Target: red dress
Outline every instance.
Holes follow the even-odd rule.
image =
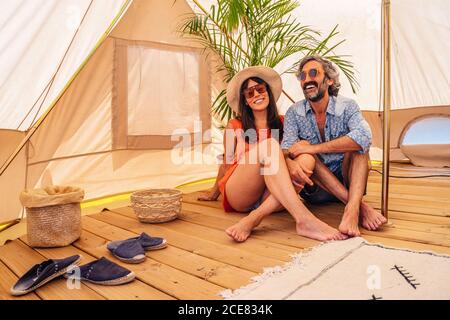
[[[229,203],[226,196],[225,187],[228,180],[231,176],[238,165],[239,161],[244,154],[250,150],[250,144],[246,143],[242,135],[243,126],[241,121],[237,119],[231,119],[230,123],[234,132],[234,137],[236,137],[237,141],[236,149],[232,164],[225,173],[222,179],[218,183],[219,189],[221,193],[222,197],[222,204],[225,212],[231,212],[236,211]],[[263,135],[257,134],[258,142],[261,136],[263,141],[266,138],[270,138],[271,136],[270,130],[268,130],[267,135]],[[280,120],[284,125],[284,116],[280,116]]]

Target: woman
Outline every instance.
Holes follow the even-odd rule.
[[[281,94],[282,88],[282,82],[280,76],[271,68],[260,66],[246,68],[237,74],[230,82],[227,89],[227,101],[239,118],[230,120],[224,134],[224,162],[221,166],[214,187],[207,193],[198,198],[204,201],[215,201],[221,193],[225,211],[251,212],[236,224],[227,229],[226,233],[236,241],[241,242],[245,241],[255,227],[259,225],[263,218],[274,212],[286,209],[293,217],[296,223],[296,230],[299,235],[323,241],[346,239],[345,235],[316,218],[303,204],[298,195],[304,184],[291,179],[284,155],[280,147],[280,143],[283,133],[283,118],[278,115],[276,103]],[[315,159],[310,155],[305,155],[294,161],[306,172],[311,175],[315,165]],[[288,159],[288,165],[294,165],[292,160]]]

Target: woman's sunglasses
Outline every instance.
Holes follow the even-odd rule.
[[[258,84],[249,88],[244,89],[243,92],[245,98],[249,99],[254,97],[256,91],[260,94],[267,92],[267,88],[265,84],[263,83],[259,84]]]
[[[318,75],[318,70],[314,68],[312,70],[311,68],[308,72],[309,77],[313,79],[314,78]],[[306,78],[307,73],[304,71],[302,71],[298,77],[299,80],[304,81]]]

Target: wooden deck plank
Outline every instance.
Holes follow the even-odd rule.
[[[410,221],[426,223],[430,224],[434,224],[442,226],[450,226],[450,221],[449,217],[444,217],[434,216],[423,214],[404,212],[393,211],[389,211],[389,219],[394,218],[399,220],[403,220]]]
[[[107,239],[100,235],[107,233],[110,235],[111,240],[125,239],[135,236],[134,233],[112,226],[89,217],[83,217],[83,227],[87,232],[83,232],[83,237],[74,244],[78,248],[96,257],[104,256],[114,260],[117,263],[135,272],[138,279],[165,293],[178,299],[196,299],[200,300],[211,299],[221,299],[217,294],[225,288],[181,271],[177,269],[161,263],[148,257],[144,262],[136,265],[123,263],[113,257],[106,248]],[[151,256],[150,252],[147,256]]]
[[[378,242],[383,243],[387,243],[390,238],[396,240],[411,241],[410,249],[431,250],[441,253],[450,253],[449,247],[431,244],[428,243],[427,239],[410,240],[412,234],[407,230],[396,230],[394,226],[384,228],[390,231],[380,231],[374,232],[361,229],[364,237],[368,236],[387,239],[384,241],[380,238]],[[292,238],[295,234],[295,230],[292,219],[287,213],[282,214],[278,213],[265,219],[259,228],[258,227],[252,235],[252,237],[265,237],[274,232],[273,228],[280,230],[278,235],[271,237],[271,241],[285,241],[288,236]],[[213,227],[218,228],[222,225],[238,221],[242,216],[241,214],[233,213],[224,214],[222,210],[206,207],[205,211],[202,206],[190,206],[184,203],[185,207],[203,212],[204,215],[210,215],[210,218],[204,217],[195,218],[195,215],[187,216],[183,215],[183,219],[189,219],[194,222]],[[339,218],[321,217],[327,222],[336,227],[339,223]],[[428,237],[426,228],[413,235],[417,236]],[[448,237],[448,235],[433,234],[440,242],[440,237]],[[187,214],[189,211],[183,210],[183,214]],[[307,247],[309,246],[301,245],[299,247]],[[294,236],[294,239],[302,237]],[[230,220],[230,222],[224,221],[226,219]],[[391,241],[392,244],[397,241]],[[286,233],[291,234],[286,236]],[[394,237],[391,236],[394,232]]]
[[[400,240],[404,240],[417,242],[434,245],[450,247],[450,236],[446,228],[439,229],[448,233],[431,233],[428,231],[432,228],[436,231],[440,228],[433,225],[427,227],[420,231],[408,229],[401,229],[394,225],[385,227],[379,231],[370,231],[360,228],[362,235],[369,235],[392,238]],[[278,214],[274,214],[266,218],[266,225],[262,223],[262,226],[267,226],[267,223],[270,223],[270,228],[276,228],[277,230],[295,232],[295,226],[291,221],[293,220],[285,213],[284,217]],[[242,214],[230,213],[225,215],[221,210],[217,209],[208,208],[198,205],[186,204],[186,206],[192,209],[196,209],[198,213],[205,215],[214,215],[218,219],[232,219],[236,222],[241,218]],[[316,213],[317,216],[324,221],[334,227],[338,226],[340,222],[340,217],[335,215]],[[198,217],[195,222],[202,223],[207,223],[208,218],[199,219]],[[196,219],[192,214],[189,218],[183,217],[187,219]],[[214,223],[217,228],[218,221],[214,222]],[[407,222],[401,222],[405,224]]]
[[[26,273],[33,266],[46,260],[44,257],[29,247],[19,240],[14,240],[1,247],[0,248],[0,256],[3,263],[19,277]],[[38,289],[34,292],[42,299],[47,300],[104,300],[105,298],[82,283],[79,289],[69,289],[65,278],[60,278],[55,280]]]
[[[252,233],[252,237],[259,237],[267,240],[269,239],[274,242],[284,243],[284,244],[288,243],[292,245],[296,245],[300,248],[307,248],[318,244],[319,242],[314,243],[313,240],[303,238],[297,235],[293,223],[284,226],[266,227],[259,227]],[[408,241],[411,237],[408,231],[402,230],[397,230],[389,231],[389,237],[385,233],[362,230],[363,237],[370,235],[381,239],[378,241],[384,243],[389,239],[400,240],[404,240]],[[450,253],[450,248],[444,246],[429,244],[429,240],[415,239],[414,241],[410,240],[411,244],[411,248],[415,248],[419,247],[416,243],[422,243],[425,245],[420,248],[424,250],[426,246],[429,250],[433,250],[437,252],[446,253]],[[216,224],[221,223],[221,221],[216,221],[220,218],[204,217],[201,219],[195,219],[195,223],[200,223],[207,226],[216,227]],[[339,221],[325,221],[336,228]],[[187,215],[183,215],[183,219],[187,219],[194,221],[192,218]],[[310,241],[311,245],[304,245],[304,240]],[[280,230],[274,230],[271,228],[280,228]],[[422,232],[422,236],[427,234]],[[382,239],[386,239],[386,241],[382,241]],[[391,235],[395,232],[394,236]]]
[[[258,273],[263,271],[264,267],[276,266],[284,263],[285,261],[273,259],[255,254],[254,253],[238,249],[238,246],[226,246],[197,237],[188,235],[178,232],[172,230],[170,226],[157,225],[153,224],[142,224],[134,219],[111,212],[104,213],[93,216],[101,221],[112,221],[111,223],[118,223],[121,227],[126,228],[135,232],[146,232],[154,236],[158,236],[166,238],[171,245],[196,254],[202,256],[232,265],[239,268]],[[115,220],[109,220],[111,215],[116,215]]]
[[[446,217],[450,217],[450,211],[448,208],[444,207],[437,208],[427,207],[427,204],[422,201],[418,201],[408,200],[404,201],[398,200],[389,200],[389,206],[390,210],[393,210],[401,212],[408,212],[413,213],[426,214],[434,216]],[[380,210],[381,206],[379,199],[373,199],[365,197],[365,201],[376,209]]]
[[[283,221],[285,220],[276,221],[270,220],[272,221],[267,221],[259,226],[253,231],[252,236],[245,243],[249,241],[253,241],[256,239],[279,244],[279,245],[290,246],[297,248],[297,250],[314,246],[321,242],[300,236],[296,233],[291,234],[284,232],[286,228],[295,226],[294,221]],[[224,226],[228,227],[239,221],[242,217],[241,215],[232,217],[216,217],[185,210],[179,216],[180,220],[181,220],[209,228],[213,228],[219,230],[225,237]]]
[[[421,214],[390,211],[390,220],[395,223],[397,228],[411,229],[412,226],[417,226],[412,230],[428,230],[439,233],[449,234],[450,230],[450,219],[446,217],[440,217]],[[216,201],[212,202],[207,202],[197,201],[196,199],[199,193],[183,195],[183,208],[190,210],[191,206],[197,206],[214,208],[220,211],[222,215],[225,215],[221,206],[220,202]],[[330,204],[316,205],[308,205],[309,209],[316,214],[324,214],[328,215],[333,214],[340,216],[344,209],[343,204],[335,203]],[[398,220],[406,220],[416,222],[413,224],[401,221]]]
[[[150,251],[146,254],[154,260],[195,276],[199,278],[226,288],[236,289],[242,286],[248,282],[250,278],[257,275],[256,273],[241,269],[228,264],[213,260],[173,246],[169,242],[168,247],[163,250]],[[111,214],[107,215],[103,212],[103,217],[107,216],[108,222],[126,230],[131,231],[125,226],[121,226],[120,219]],[[90,219],[85,219],[84,223],[88,229],[101,227],[104,222],[97,222]],[[98,235],[110,240],[113,240],[110,232],[101,231]],[[133,236],[136,236],[142,231],[132,232]],[[100,214],[99,219],[102,218]]]
[[[422,178],[418,179],[412,177],[428,175],[443,174],[441,173],[425,173],[427,172],[419,173],[409,173],[406,171],[398,171],[396,172],[391,172],[390,174],[391,176],[395,175],[404,177],[402,178],[398,178],[390,177],[390,183],[394,185],[401,186],[407,186],[407,185],[415,187],[425,187],[431,183],[432,187],[449,188],[450,186],[450,177],[444,177]],[[370,182],[381,182],[382,178],[381,175],[372,174],[368,176]],[[450,173],[443,173],[448,175]]]
[[[292,246],[275,243],[258,238],[250,239],[246,242],[237,244],[222,231],[232,224],[217,223],[214,221],[211,222],[216,225],[216,228],[211,228],[209,224],[205,227],[193,221],[183,219],[183,210],[177,221],[173,221],[170,225],[171,229],[182,233],[203,238],[204,239],[228,246],[235,247],[237,246],[239,249],[255,253],[255,254],[284,261],[290,261],[291,259],[290,255],[296,251],[296,246]],[[131,208],[127,207],[122,208],[117,208],[112,211],[121,214],[136,221],[136,217]],[[198,219],[207,219],[211,217],[203,215],[199,215],[196,213],[190,213],[198,216]]]
[[[404,193],[395,193],[393,192],[389,194],[389,198],[395,200],[405,200],[426,201],[433,200],[436,206],[440,206],[450,204],[450,200],[448,196],[449,195],[445,196],[448,193],[450,193],[450,189],[446,190],[439,190],[442,192],[443,196],[439,197],[431,192],[428,194]],[[375,191],[369,184],[367,191],[366,197],[370,197],[375,199],[380,200],[380,193],[381,189],[377,187]]]
[[[447,193],[450,189],[450,183],[447,185],[440,185],[434,181],[423,181],[421,184],[417,181],[410,180],[402,184],[394,181],[392,185],[394,189],[391,195],[398,197],[403,196],[407,196],[415,198],[434,198],[442,202],[448,202],[448,198]],[[378,192],[382,190],[381,179],[374,179],[369,177],[367,188],[367,192],[372,193],[376,196],[380,196],[382,195]],[[450,177],[447,179],[450,180]]]
[[[115,286],[106,286],[98,285],[87,282],[82,282],[88,287],[109,300],[151,300],[170,299],[171,297],[147,285],[139,280],[134,281],[125,285]],[[79,254],[81,258],[80,266],[84,264],[88,263],[97,259],[84,251],[72,246],[67,246],[67,247],[44,249],[34,249],[36,251],[47,259],[56,259]],[[27,245],[27,237],[24,236],[19,239]]]
[[[431,187],[450,188],[450,176],[448,177],[420,178],[422,179],[412,178],[416,176],[433,175],[428,173],[410,173],[397,171],[389,174],[394,175],[401,176],[404,178],[395,178],[391,177],[390,182],[393,185],[399,186],[420,187],[426,187],[431,185]],[[381,175],[373,174],[369,174],[369,181],[374,183],[381,182],[382,178]],[[441,173],[435,173],[438,174],[443,174]]]
[[[439,234],[450,235],[450,224],[433,224],[409,220],[409,221],[391,218],[390,221],[392,223],[384,228],[392,228],[412,230]],[[342,213],[345,207],[341,204],[328,204],[321,207],[317,206],[311,207],[310,208],[316,215],[322,219],[333,219],[334,222],[339,222],[341,218],[341,211]],[[222,209],[212,208],[208,209],[199,202],[192,202],[188,203],[184,202],[183,207],[184,211],[199,212],[197,213],[225,218],[235,215],[237,213],[225,214]],[[267,218],[262,222],[261,226],[272,226],[275,224],[280,227],[279,222],[277,223],[270,217],[284,217],[290,225],[294,222],[290,215],[284,215],[274,214]],[[242,213],[237,215],[242,217]],[[235,222],[236,218],[231,220]]]
[[[389,218],[401,220],[407,220],[425,223],[442,225],[443,226],[450,226],[450,221],[449,217],[441,216],[429,215],[425,213],[422,214],[420,213],[402,212],[393,210],[389,210]],[[189,194],[183,194],[183,204],[189,203],[191,204],[214,208],[219,209],[223,211],[221,201],[198,201],[197,198],[202,192],[197,192]],[[337,207],[342,206],[342,204],[324,204],[322,205],[307,205],[314,213],[319,212],[323,212],[327,214],[337,211],[336,213],[340,215],[343,211],[343,208],[334,208]]]
[[[17,282],[18,278],[7,266],[0,261],[0,300],[41,300],[36,294],[32,293],[25,295],[26,296],[15,297],[10,294],[10,290],[14,285]]]
[[[258,228],[246,242],[242,243],[234,243],[224,232],[224,226],[229,226],[238,221],[242,217],[239,213],[240,217],[227,219],[219,216],[213,217],[183,210],[179,220],[184,220],[191,223],[184,228],[185,232],[197,234],[199,233],[208,234],[212,232],[211,228],[217,229],[220,233],[214,232],[217,238],[221,238],[232,247],[236,247],[243,248],[248,243],[256,240],[264,240],[264,242],[272,242],[272,244],[277,244],[285,248],[291,247],[291,253],[297,252],[300,249],[307,248],[321,243],[318,241],[303,237],[296,234],[291,234],[269,228],[269,227]],[[135,218],[134,215],[130,210],[130,208],[118,208],[113,210],[131,219]],[[173,225],[171,224],[169,229],[173,229]],[[201,226],[208,227],[207,229],[199,227]],[[291,261],[290,257],[285,261]],[[198,224],[198,226],[192,225],[194,224]],[[288,223],[292,224],[293,222]]]

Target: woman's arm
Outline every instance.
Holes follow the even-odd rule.
[[[233,127],[230,122],[229,122],[224,132],[223,142],[224,146],[224,152],[223,156],[222,163],[219,168],[215,183],[213,187],[208,191],[202,194],[198,198],[198,200],[203,201],[216,201],[220,195],[219,185],[219,181],[223,178],[228,169],[232,164],[234,158],[234,154],[236,147],[236,139]],[[232,138],[233,145],[229,145],[231,141],[228,142],[226,141]]]
[[[224,162],[219,168],[215,183],[213,187],[209,190],[198,197],[198,200],[203,201],[215,201],[219,198],[220,192],[218,184],[225,174],[227,167]]]

